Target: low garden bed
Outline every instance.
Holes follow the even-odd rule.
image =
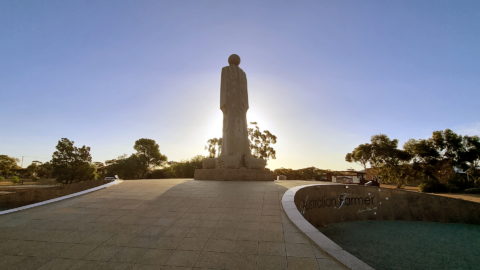
[[[63,196],[89,189],[108,183],[112,181],[96,180],[86,181],[75,183],[62,185],[62,184],[46,187],[38,186],[24,187],[20,189],[12,188],[0,188],[0,210],[6,210],[27,205],[44,201]]]

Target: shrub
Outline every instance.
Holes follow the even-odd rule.
[[[12,182],[15,184],[19,184],[19,183],[23,184],[23,180],[22,180],[17,176],[13,176],[12,178]]]
[[[419,186],[420,191],[425,192],[445,192],[447,191],[447,187],[443,184],[439,182],[436,180],[429,180],[429,181],[422,183]]]
[[[158,169],[154,170],[147,175],[147,178],[150,179],[156,179],[171,178],[173,177],[173,173],[171,169],[169,168],[166,168],[162,169]]]
[[[0,181],[6,180],[5,179],[5,177],[4,176],[0,176]]]
[[[468,188],[467,190],[466,188],[464,192],[470,194],[480,194],[480,188]]]
[[[447,187],[450,193],[451,192],[460,192],[466,189],[473,188],[474,186],[474,181],[469,181],[466,175],[460,175],[458,174],[453,177],[450,178],[447,183]]]

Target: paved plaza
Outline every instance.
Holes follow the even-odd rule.
[[[187,179],[126,180],[117,185],[79,197],[15,213],[0,216],[0,269],[276,269],[345,269],[340,264],[319,249],[290,222],[283,212],[280,201],[283,194],[290,187],[313,183],[308,181],[244,182],[198,181]]]

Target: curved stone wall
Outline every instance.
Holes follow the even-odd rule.
[[[468,201],[429,194],[393,189],[387,189],[354,185],[317,185],[301,188],[295,193],[294,202],[301,214],[314,226],[323,226],[333,223],[362,220],[401,220],[480,224],[480,204]]]
[[[428,194],[399,190],[353,185],[321,184],[298,186],[287,190],[282,197],[282,206],[289,219],[306,235],[322,249],[349,269],[372,270],[373,268],[351,254],[324,235],[316,227],[323,226],[333,223],[363,220],[411,220],[441,222],[454,222],[476,224],[480,224],[480,203]]]

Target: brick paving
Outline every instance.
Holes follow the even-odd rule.
[[[199,181],[187,179],[162,179],[158,180],[139,180],[125,181],[118,185],[75,198],[11,214],[0,216],[0,269],[234,269],[344,269],[344,267],[322,251],[299,231],[288,219],[282,210],[280,201],[283,194],[289,187],[313,183],[308,181],[244,182]]]

